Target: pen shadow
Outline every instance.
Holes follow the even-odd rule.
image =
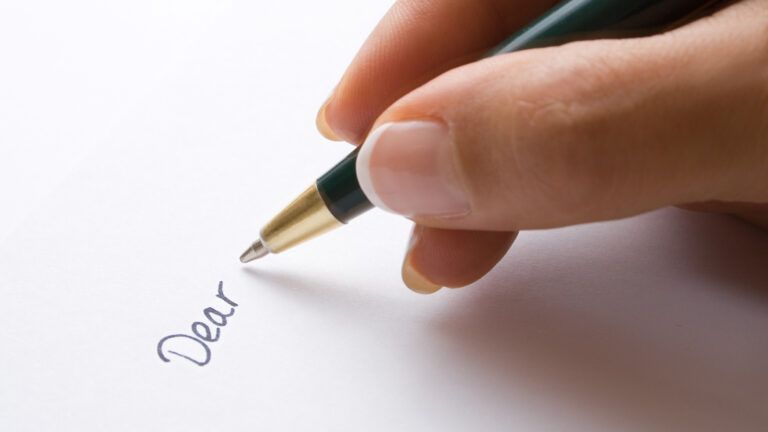
[[[523,387],[544,398],[551,398],[596,418],[623,423],[642,424],[646,430],[703,431],[715,430],[764,431],[768,422],[768,338],[768,236],[760,230],[726,217],[674,211],[646,217],[642,235],[633,237],[635,241],[622,245],[627,255],[620,257],[594,246],[549,257],[551,266],[527,262],[528,255],[511,253],[488,278],[461,292],[461,297],[433,322],[435,335],[447,344],[452,362],[475,375],[475,396],[502,403]],[[682,287],[664,285],[666,272],[683,273],[703,283]]]
[[[325,278],[317,274],[289,273],[245,267],[241,271],[259,283],[259,289],[274,287],[282,297],[290,297],[296,302],[309,304],[315,310],[322,310],[326,313],[342,313],[350,319],[359,319],[365,322],[365,317],[373,310],[386,310],[389,298],[378,296],[371,296],[352,281],[344,278]],[[389,307],[396,307],[392,303]]]
[[[473,286],[458,291],[444,292],[429,301],[444,303],[431,318],[416,323],[430,342],[422,347],[435,363],[469,378],[465,391],[482,404],[497,406],[517,403],[521,392],[550,401],[546,406],[562,406],[602,421],[630,424],[641,430],[668,431],[763,431],[768,423],[768,342],[768,234],[729,217],[674,211],[645,215],[642,221],[624,222],[576,238],[587,243],[558,250],[547,248],[538,253],[522,241],[489,276]],[[318,276],[246,268],[242,271],[259,282],[279,288],[280,296],[289,296],[327,313],[343,313],[347,319],[375,335],[377,327],[368,327],[372,310],[383,314],[391,308],[409,307],[407,303],[373,295],[341,277],[321,280]],[[435,385],[435,376],[417,363],[409,367],[425,389]]]
[[[281,273],[269,271],[251,267],[244,267],[240,270],[250,277],[261,282],[269,282],[278,286],[283,290],[290,290],[301,291],[313,294],[320,291],[319,286],[328,286],[329,284],[324,283],[315,277],[312,278],[295,273]]]

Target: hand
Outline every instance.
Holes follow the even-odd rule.
[[[399,0],[377,26],[318,115],[318,127],[326,137],[359,143],[366,139],[358,161],[359,178],[367,195],[380,207],[411,218],[417,223],[402,270],[406,284],[420,293],[467,285],[483,276],[505,255],[518,230],[549,228],[627,217],[670,205],[732,213],[768,228],[768,101],[768,0],[744,0],[666,34],[634,39],[578,42],[558,47],[531,50],[480,60],[481,54],[557,2],[538,0]]]

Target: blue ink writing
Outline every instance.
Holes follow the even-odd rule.
[[[162,338],[157,345],[157,355],[165,362],[170,362],[172,358],[181,358],[203,367],[211,361],[211,350],[208,344],[220,340],[221,328],[226,326],[229,318],[235,314],[235,308],[239,305],[227,297],[223,291],[223,282],[219,282],[216,298],[220,299],[229,306],[229,311],[224,313],[213,307],[209,307],[203,310],[203,314],[213,326],[201,321],[194,322],[191,326],[192,335],[184,334],[174,334]],[[169,357],[170,354],[177,357]]]

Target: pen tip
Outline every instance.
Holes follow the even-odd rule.
[[[240,261],[243,263],[248,263],[258,259],[266,256],[271,252],[265,247],[261,241],[255,241],[240,257]]]

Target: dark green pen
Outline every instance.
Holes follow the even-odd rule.
[[[560,3],[528,26],[507,39],[490,52],[489,57],[532,48],[557,45],[575,40],[628,37],[654,33],[676,25],[717,1],[702,0],[568,0]],[[355,150],[320,178],[267,224],[260,232],[260,238],[249,247],[240,257],[241,262],[247,263],[272,253],[279,253],[307,240],[344,224],[373,207],[359,185],[356,173],[357,150]]]

